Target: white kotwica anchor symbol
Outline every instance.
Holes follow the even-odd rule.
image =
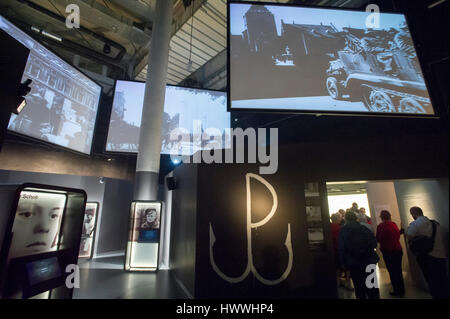
[[[243,281],[251,271],[257,279],[264,284],[269,285],[274,285],[278,284],[287,278],[292,268],[293,258],[290,224],[288,222],[288,229],[285,244],[289,254],[288,265],[282,276],[275,280],[269,280],[262,277],[255,268],[253,263],[252,248],[252,237],[251,230],[267,223],[274,215],[277,209],[278,203],[277,195],[272,185],[268,183],[265,179],[256,174],[248,173],[246,175],[246,195],[247,217],[247,249],[248,261],[247,266],[243,274],[238,277],[230,277],[223,273],[215,263],[213,253],[213,247],[216,240],[211,223],[209,223],[209,227],[210,241],[209,245],[210,261],[215,272],[223,279],[231,283],[237,283]],[[272,195],[273,199],[273,205],[269,214],[261,221],[254,223],[251,222],[251,194],[250,179],[254,178],[266,186]]]

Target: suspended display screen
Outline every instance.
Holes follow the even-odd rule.
[[[229,109],[253,110],[293,111],[319,113],[408,114],[435,115],[417,55],[404,15],[387,13],[374,14],[369,12],[303,7],[288,5],[274,5],[254,4],[231,2],[229,6]]]
[[[0,16],[0,28],[31,50],[29,56],[22,80],[32,79],[31,91],[26,97],[26,108],[18,115],[12,114],[8,128],[10,131],[64,147],[81,153],[90,154],[101,90],[101,86],[97,84],[79,71],[65,62],[7,20]]]
[[[204,150],[206,145],[211,145],[210,141],[202,140],[201,135],[206,129],[214,129],[208,130],[208,134],[212,137],[219,135],[225,138],[224,129],[230,127],[230,115],[227,111],[227,100],[225,92],[172,86],[166,86],[162,133],[162,154],[173,154],[189,156],[199,150]],[[145,89],[145,82],[117,81],[116,86],[106,147],[106,151],[134,153],[138,151],[139,141],[139,136]],[[189,142],[176,143],[170,139],[170,132],[183,129],[190,135]]]

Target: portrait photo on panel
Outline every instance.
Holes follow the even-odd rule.
[[[12,240],[9,253],[9,258],[15,258],[40,253],[48,252],[57,250],[60,228],[66,202],[66,195],[62,194],[32,191],[22,191],[19,200],[12,229]]]

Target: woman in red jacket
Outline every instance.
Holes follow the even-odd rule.
[[[380,249],[383,255],[384,260],[391,279],[391,283],[393,287],[393,292],[390,292],[391,295],[400,297],[404,296],[405,292],[402,270],[402,258],[403,254],[401,245],[400,244],[400,232],[396,224],[391,221],[391,214],[386,210],[380,211],[380,217],[383,222],[377,226],[376,238],[380,245]]]

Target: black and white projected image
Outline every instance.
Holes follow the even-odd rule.
[[[230,127],[230,116],[226,108],[226,93],[216,91],[195,89],[173,86],[167,86],[166,91],[161,142],[162,142],[161,153],[166,154],[187,155],[191,155],[197,151],[212,147],[214,136],[221,136],[223,146],[227,141],[224,129]],[[138,152],[139,136],[145,89],[145,82],[117,81],[107,141],[106,150],[114,152]],[[171,141],[170,134],[173,130],[184,128],[189,135],[189,141]],[[203,141],[200,136],[209,128],[216,128],[215,132],[208,131],[211,138]]]
[[[22,80],[32,79],[31,91],[26,97],[27,107],[18,115],[12,114],[8,130],[84,153],[89,154],[91,150],[91,146],[101,91],[101,87],[52,53],[43,46],[2,17],[0,15],[0,28],[30,49],[30,53]]]
[[[98,203],[86,203],[86,204],[81,240],[79,251],[79,257],[83,258],[87,258],[91,256],[92,249],[96,222],[97,213],[98,209]]]
[[[63,216],[66,200],[66,194],[41,192],[37,191],[22,191],[20,197],[12,229],[13,236],[9,252],[9,258],[15,258],[40,253],[55,251],[57,248],[61,223]]]
[[[401,113],[433,115],[434,113],[412,39],[404,15],[381,13],[379,17],[379,25],[375,29],[368,19],[369,13],[358,11],[323,9],[276,5],[230,3],[230,107],[237,109],[302,110],[311,112],[386,113]]]
[[[135,208],[132,237],[131,236],[131,241],[138,242],[155,242],[159,240],[159,231],[161,223],[161,216],[159,207],[153,203],[138,203]]]

